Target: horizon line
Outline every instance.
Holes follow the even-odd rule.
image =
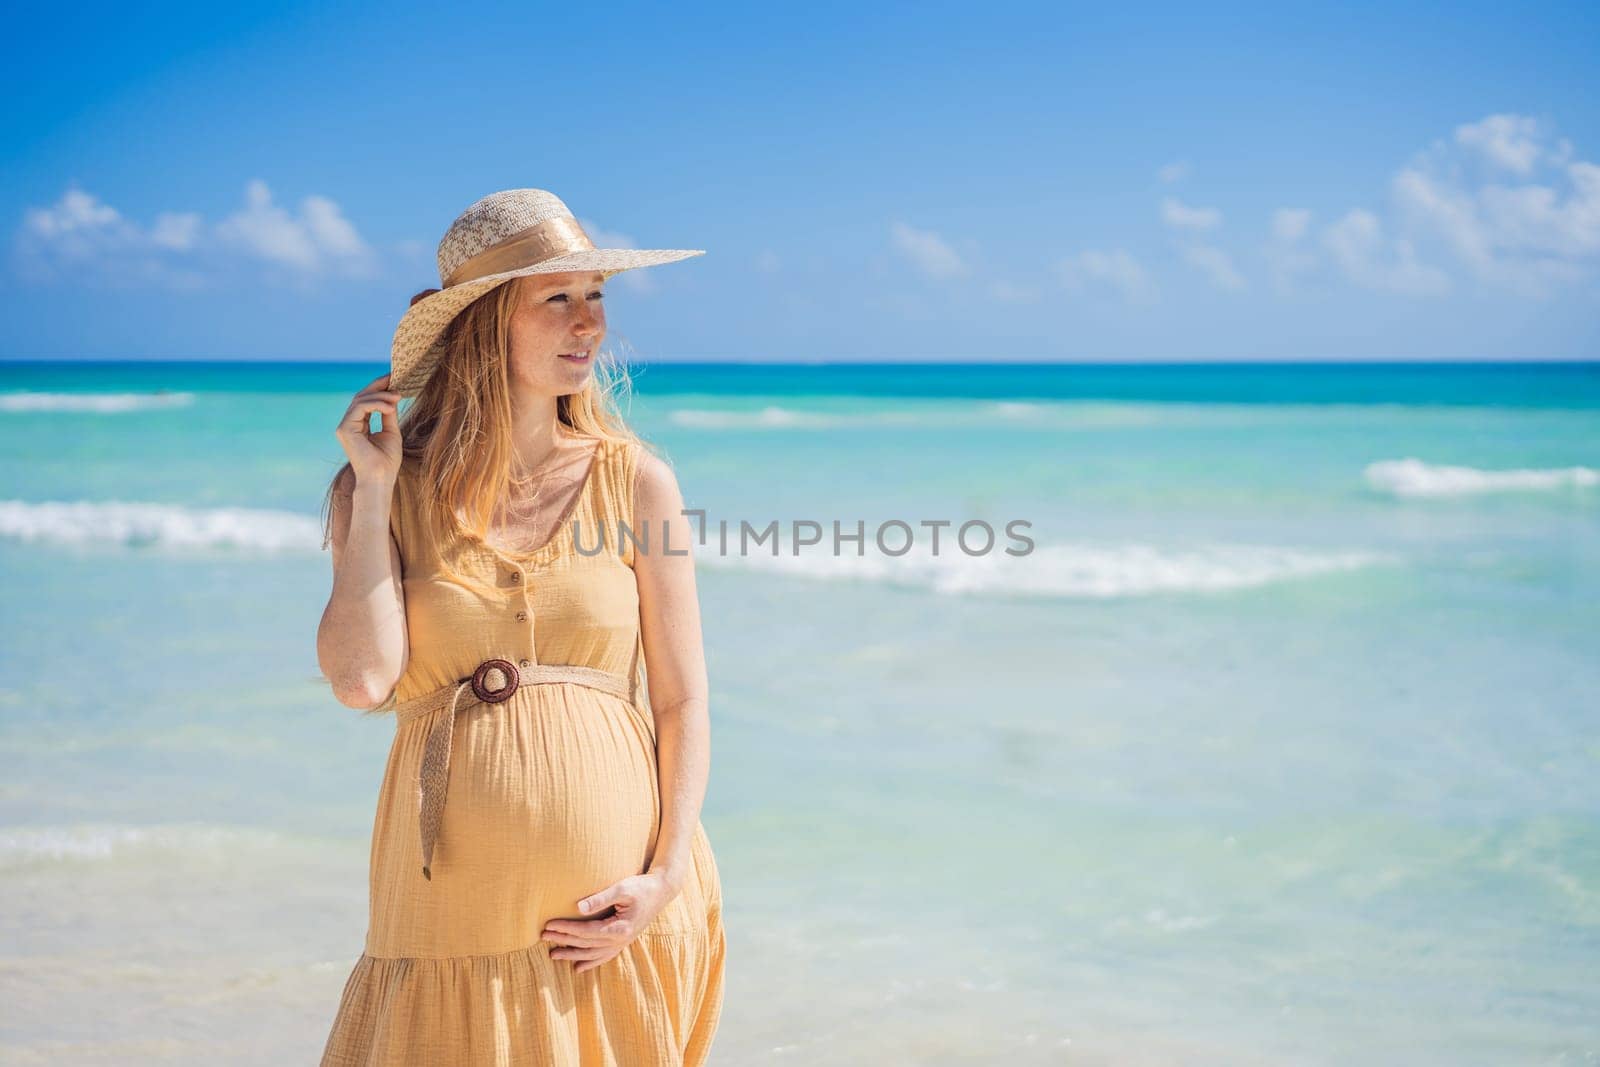
[[[1171,358],[992,360],[906,358],[839,358],[796,360],[704,359],[623,360],[628,366],[683,367],[797,368],[812,367],[1004,367],[1027,368],[1056,367],[1268,366],[1573,366],[1600,365],[1600,357],[1552,357],[1455,357],[1440,359],[1410,357],[1280,358],[1183,359]],[[38,358],[0,355],[0,364],[38,366],[149,365],[193,365],[200,364],[275,367],[383,367],[387,360],[347,359],[276,359],[213,357],[113,358],[97,357]]]

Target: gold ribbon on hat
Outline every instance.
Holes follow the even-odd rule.
[[[463,261],[444,280],[444,287],[449,288],[468,281],[532,265],[573,252],[594,250],[595,246],[572,216],[558,216],[546,220],[493,244]]]

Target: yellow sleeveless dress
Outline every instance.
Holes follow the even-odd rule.
[[[578,975],[575,960],[552,958],[541,933],[549,918],[582,919],[576,901],[650,865],[661,815],[652,714],[643,695],[635,702],[583,685],[559,682],[521,686],[502,704],[477,704],[455,713],[444,811],[434,847],[432,879],[423,878],[418,816],[418,767],[433,715],[398,724],[380,791],[370,853],[370,916],[364,951],[347,980],[322,1059],[323,1067],[398,1065],[578,1065],[582,1067],[703,1064],[722,1007],[725,951],[719,874],[702,824],[692,836],[692,869],[681,891],[619,955]],[[397,478],[390,525],[401,551],[410,653],[406,669],[386,707],[458,682],[486,659],[588,666],[644,681],[632,541],[617,546],[618,521],[633,527],[633,485],[641,448],[630,441],[599,444],[579,496],[550,541],[533,553],[510,555],[460,534],[441,547],[426,538],[416,460],[406,459]],[[441,558],[489,584],[497,593],[491,598],[440,578]],[[573,543],[573,522],[587,551],[604,530],[606,550],[584,556]]]

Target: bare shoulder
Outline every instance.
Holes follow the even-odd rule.
[[[635,473],[634,508],[636,515],[643,518],[675,516],[682,507],[682,497],[676,474],[666,461],[643,447],[638,447],[638,456]]]

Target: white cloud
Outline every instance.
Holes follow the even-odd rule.
[[[1456,141],[1490,157],[1500,169],[1531,179],[1514,184],[1492,181],[1476,185],[1467,183],[1461,161],[1441,142],[1400,170],[1390,183],[1398,225],[1418,240],[1437,242],[1481,282],[1538,297],[1547,295],[1553,285],[1580,281],[1590,276],[1600,252],[1600,165],[1575,159],[1571,142],[1563,140],[1549,150],[1535,120],[1509,115],[1496,115],[1458,129]],[[1549,169],[1541,180],[1531,178],[1542,166]]]
[[[1311,214],[1309,210],[1299,209],[1281,208],[1274,212],[1272,220],[1272,228],[1275,239],[1287,242],[1295,242],[1302,238],[1308,230]]]
[[[1579,258],[1600,253],[1600,166],[1582,161],[1567,165],[1566,170],[1572,192],[1565,196],[1550,186],[1526,185],[1514,188],[1489,186],[1479,191],[1479,200],[1483,216],[1496,247],[1567,258]]]
[[[1352,282],[1368,288],[1412,295],[1440,295],[1451,290],[1450,280],[1444,272],[1419,262],[1410,239],[1386,236],[1379,218],[1369,211],[1353,209],[1323,232],[1323,245]]]
[[[194,247],[200,235],[202,224],[201,217],[194,213],[168,213],[160,213],[150,231],[150,242],[158,247],[181,251]]]
[[[1272,237],[1262,251],[1275,289],[1281,293],[1289,292],[1296,276],[1314,269],[1318,258],[1305,241],[1311,227],[1312,214],[1309,210],[1295,208],[1279,208],[1272,214],[1271,225]]]
[[[1128,301],[1142,301],[1153,295],[1153,288],[1146,272],[1129,253],[1121,249],[1108,251],[1086,250],[1064,260],[1059,265],[1060,278],[1066,287],[1076,290],[1090,283],[1106,285],[1117,291]]]
[[[1497,166],[1525,175],[1531,172],[1542,154],[1538,121],[1531,117],[1508,114],[1494,114],[1474,123],[1459,125],[1455,131],[1456,144],[1475,150]]]
[[[362,277],[372,274],[373,262],[370,250],[331,200],[316,195],[304,198],[298,218],[274,203],[266,182],[256,179],[248,183],[246,207],[218,223],[214,231],[218,241],[305,276],[330,272]]]
[[[1234,266],[1230,255],[1221,248],[1211,245],[1187,243],[1181,246],[1181,253],[1186,261],[1206,276],[1218,288],[1235,292],[1246,288],[1245,280]],[[1164,223],[1171,228],[1192,233],[1217,229],[1222,223],[1221,211],[1214,208],[1189,206],[1172,197],[1164,197],[1161,203],[1161,213]]]
[[[61,237],[74,233],[127,231],[128,226],[117,211],[99,200],[91,194],[71,187],[52,208],[30,208],[25,215],[25,226],[34,233],[47,238]]]
[[[1535,297],[1547,297],[1554,286],[1591,280],[1600,255],[1600,165],[1580,160],[1568,139],[1551,140],[1540,121],[1513,114],[1494,114],[1456,127],[1451,138],[1436,139],[1397,171],[1390,181],[1388,210],[1353,207],[1311,239],[1311,215],[1303,209],[1281,208],[1271,216],[1271,236],[1261,251],[1278,290],[1286,292],[1294,278],[1312,271],[1324,259],[1352,283],[1378,290],[1428,297],[1451,291],[1462,272],[1488,286]]]
[[[935,232],[917,229],[901,222],[891,224],[891,236],[894,247],[917,269],[930,278],[945,279],[964,276],[970,273],[970,268],[952,248]]]
[[[1180,229],[1203,230],[1214,228],[1221,224],[1221,213],[1217,209],[1188,207],[1172,197],[1163,198],[1161,208],[1163,220],[1167,225]]]
[[[1207,276],[1217,288],[1232,291],[1244,290],[1246,282],[1234,267],[1230,256],[1220,248],[1203,245],[1191,245],[1184,248],[1184,255],[1187,261]]]
[[[1460,258],[1476,268],[1485,267],[1492,258],[1484,233],[1479,223],[1471,194],[1456,186],[1443,184],[1419,170],[1409,168],[1399,171],[1392,180],[1392,192],[1404,223],[1432,229],[1446,240]]]
[[[155,284],[185,289],[202,288],[237,261],[239,253],[288,270],[291,281],[328,273],[357,277],[370,276],[377,265],[374,254],[334,201],[322,196],[307,196],[297,217],[274,204],[267,184],[256,179],[247,185],[245,207],[209,227],[197,212],[159,212],[148,226],[140,225],[87,191],[71,186],[53,206],[29,209],[13,242],[14,263],[24,276],[37,281],[93,278],[111,285]]]
[[[302,215],[308,231],[318,246],[326,250],[330,255],[348,259],[360,257],[368,254],[368,249],[351,223],[344,218],[337,204],[325,197],[312,195],[303,200]]]
[[[198,273],[168,262],[163,253],[193,238],[191,216],[163,215],[149,232],[92,194],[73,185],[52,206],[28,209],[13,242],[13,264],[18,273],[28,281],[91,280],[119,288],[148,283],[179,289],[195,289],[203,279]]]

